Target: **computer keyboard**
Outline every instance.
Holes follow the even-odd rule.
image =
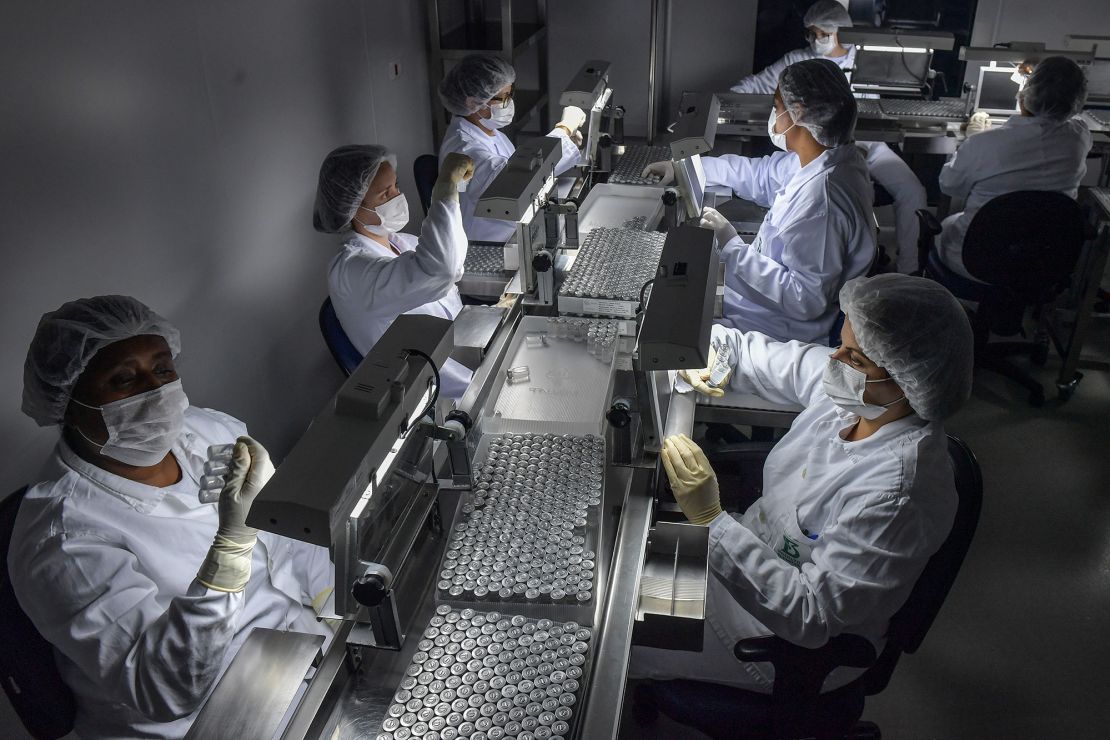
[[[646,166],[655,162],[671,159],[670,147],[638,145],[626,146],[624,154],[620,156],[608,180],[609,183],[618,184],[649,185],[658,181],[654,178],[645,178],[640,175]]]
[[[877,101],[883,113],[893,116],[897,116],[961,120],[967,118],[966,101],[960,98],[945,98],[936,100],[884,99]]]

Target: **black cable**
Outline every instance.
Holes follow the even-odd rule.
[[[434,388],[428,403],[422,412],[413,418],[413,424],[417,420],[422,418],[433,410],[438,399],[441,384],[439,371],[437,366],[432,357],[421,350],[408,348],[404,350],[410,354],[418,356],[424,359],[432,370],[434,381]],[[411,425],[406,421],[402,434],[406,433],[411,429]]]
[[[637,310],[636,312],[639,313],[643,311],[645,307],[644,302],[646,289],[655,282],[656,278],[651,278],[643,284],[639,292],[639,298]]]
[[[928,76],[927,70],[924,77],[919,77],[908,65],[905,58],[906,48],[896,33],[894,37],[896,43],[901,50],[900,55],[900,59],[903,66],[912,79],[914,79],[919,85],[927,85],[926,81]]]

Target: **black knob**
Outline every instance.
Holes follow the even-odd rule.
[[[601,134],[598,139],[598,146],[602,149],[607,149],[613,146],[613,139],[607,134]]]
[[[467,432],[472,428],[473,424],[471,417],[464,411],[456,409],[449,412],[448,413],[445,418],[445,422],[458,421]]]
[[[541,251],[534,256],[532,262],[533,269],[539,272],[546,272],[552,268],[552,261],[550,253],[545,251]]]
[[[367,574],[358,579],[352,586],[352,594],[359,603],[370,608],[377,607],[384,599],[388,592],[384,579],[379,574]]]
[[[621,403],[615,403],[606,413],[606,420],[613,426],[617,428],[625,428],[631,423],[631,416],[628,405]]]
[[[667,206],[673,206],[677,204],[678,196],[676,191],[672,189],[668,189],[663,192],[662,199],[663,203]]]

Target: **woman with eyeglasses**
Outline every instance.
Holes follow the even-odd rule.
[[[515,146],[501,130],[513,121],[515,113],[513,94],[516,72],[509,63],[495,56],[474,54],[466,57],[447,73],[439,87],[440,98],[445,108],[454,116],[440,147],[440,162],[450,152],[460,152],[469,156],[474,162],[474,175],[467,188],[460,196],[464,229],[470,241],[504,242],[513,235],[516,225],[512,222],[474,216],[476,203],[515,151]],[[562,174],[578,163],[581,157],[579,128],[586,122],[586,115],[579,107],[564,107],[561,120],[548,135],[560,139],[562,153],[555,174]]]

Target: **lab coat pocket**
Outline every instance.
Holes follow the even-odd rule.
[[[814,542],[800,527],[796,510],[790,510],[783,515],[775,525],[775,535],[771,543],[777,556],[800,570],[802,564],[812,562],[811,556]]]

